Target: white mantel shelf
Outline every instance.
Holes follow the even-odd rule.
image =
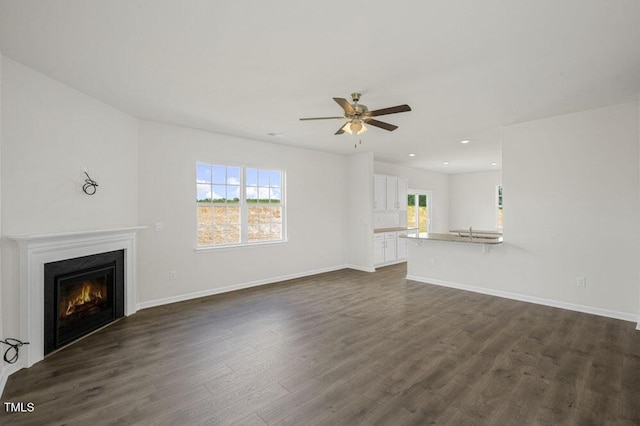
[[[125,316],[136,313],[137,289],[136,238],[138,232],[146,228],[146,226],[134,226],[134,227],[37,234],[22,234],[7,236],[18,244],[20,253],[20,340],[31,343],[21,348],[21,356],[24,352],[24,357],[19,361],[23,367],[29,367],[44,358],[44,272],[45,264],[58,261],[118,250],[125,250]]]
[[[86,237],[93,237],[126,234],[133,232],[136,233],[139,231],[147,228],[147,226],[133,226],[135,227],[130,227],[107,229],[92,230],[68,232],[45,233],[37,234],[17,234],[8,236],[8,238],[18,242],[33,241],[42,241],[40,242],[67,239],[74,239]]]

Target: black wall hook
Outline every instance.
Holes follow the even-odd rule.
[[[85,179],[85,183],[82,188],[83,192],[88,195],[93,195],[96,193],[98,185],[93,179],[92,180],[86,171],[84,173],[87,177],[87,179]]]

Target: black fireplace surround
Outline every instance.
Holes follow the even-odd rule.
[[[44,356],[124,316],[124,250],[108,252],[44,264]]]

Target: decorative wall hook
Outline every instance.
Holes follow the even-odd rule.
[[[98,185],[93,179],[92,180],[86,171],[84,173],[87,177],[87,179],[85,179],[85,183],[82,188],[83,192],[88,195],[93,195],[96,193]]]

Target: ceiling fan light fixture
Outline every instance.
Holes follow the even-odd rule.
[[[359,120],[353,120],[349,122],[348,122],[343,126],[342,130],[351,135],[355,134],[356,135],[360,135],[367,131],[367,129],[363,122]]]

